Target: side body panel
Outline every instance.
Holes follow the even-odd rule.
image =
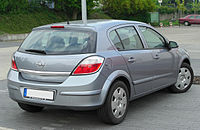
[[[132,95],[133,97],[147,92],[147,91],[151,91],[152,87],[152,86],[154,83],[154,79],[155,75],[154,71],[154,61],[152,55],[152,50],[147,50],[143,49],[135,50],[119,51],[115,48],[118,53],[122,56],[128,68],[128,72],[131,78],[131,84],[133,84],[135,91],[135,95],[133,92]],[[129,24],[127,25],[123,25],[115,27],[110,29],[107,34],[111,44],[113,44],[110,38],[109,37],[109,33],[114,30],[119,28],[126,27],[131,27],[129,26],[135,27],[135,25]],[[141,43],[143,40],[144,39],[141,39]],[[136,31],[138,31],[137,28]],[[144,45],[143,45],[144,47],[146,46]],[[140,35],[139,33],[138,35]]]
[[[177,52],[176,53],[175,49],[170,49],[166,47],[167,48],[158,49],[160,48],[155,48],[150,49],[151,51],[152,49],[152,55],[154,59],[154,64],[152,70],[153,68],[155,76],[154,79],[154,84],[152,85],[152,89],[156,89],[163,88],[170,85],[174,84],[176,82],[177,74],[176,72],[179,70],[177,67],[178,62],[177,62],[179,59]],[[148,25],[141,25],[149,28],[153,30],[158,34],[164,39],[165,39],[166,44],[168,44],[168,40],[164,37],[158,32],[155,29]],[[139,31],[141,34],[141,36],[144,40],[144,36],[143,36],[141,31]],[[145,40],[144,43],[144,45],[145,43],[147,48],[147,45],[146,41]],[[148,48],[145,49],[147,49],[149,50]]]

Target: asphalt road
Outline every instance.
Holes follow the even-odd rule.
[[[16,103],[9,98],[6,85],[6,75],[10,66],[10,60],[12,53],[16,50],[20,43],[10,42],[8,43],[0,43],[0,130],[14,129],[21,130],[36,130],[40,129],[44,130],[67,129],[115,129],[147,130],[199,130],[200,126],[200,86],[193,85],[191,90],[186,93],[182,94],[172,94],[165,90],[160,91],[144,97],[140,99],[133,101],[130,105],[128,114],[126,119],[123,123],[116,126],[107,125],[100,122],[97,117],[95,111],[81,112],[65,110],[60,110],[53,108],[46,108],[43,112],[34,114],[25,112],[20,109]],[[200,53],[199,38],[200,31],[200,27],[175,27],[173,28],[158,28],[159,31],[166,35],[168,39],[176,41],[180,44],[181,47],[187,49],[191,56],[194,70],[195,74],[199,74]]]
[[[200,76],[200,39],[200,26],[188,26],[190,27],[180,26],[182,27],[164,28],[157,28],[157,30],[163,34],[171,41],[176,41],[180,46],[182,48],[186,49],[190,55],[192,63],[192,66],[194,70],[195,75],[196,75]]]
[[[74,111],[65,110],[61,110],[50,108],[45,109],[43,112],[37,113],[29,113],[25,112],[19,108],[17,104],[8,97],[8,93],[6,90],[6,81],[2,80],[0,86],[0,129],[34,130],[50,130],[79,129],[107,129],[120,130],[124,129],[129,130],[177,130],[198,130],[200,127],[200,97],[199,93],[200,91],[200,87],[194,85],[191,90],[186,93],[182,94],[172,94],[165,90],[160,91],[139,99],[132,102],[129,107],[129,111],[125,121],[123,123],[116,126],[107,125],[100,122],[98,119],[95,111],[80,112]]]
[[[20,46],[21,43],[18,41],[19,42],[12,41],[14,42],[0,42],[0,48],[7,48],[12,47],[16,47]]]

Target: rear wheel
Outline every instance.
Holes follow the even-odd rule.
[[[186,26],[190,26],[190,23],[187,21],[185,21],[184,24]]]
[[[194,76],[193,71],[190,65],[186,63],[183,63],[179,71],[179,72],[176,84],[173,85],[169,88],[172,92],[177,93],[182,93],[188,91],[191,87],[193,80]]]
[[[30,105],[22,103],[18,103],[19,107],[24,110],[28,112],[33,112],[31,113],[37,112],[41,112],[44,108],[45,107],[41,107],[32,105]]]
[[[124,119],[127,113],[127,110],[129,102],[129,95],[127,87],[125,83],[121,81],[116,81],[111,87],[110,92],[109,90],[108,96],[103,107],[101,107],[98,111],[98,115],[101,120],[106,123],[113,124],[117,124],[121,123]]]

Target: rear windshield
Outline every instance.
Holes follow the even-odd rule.
[[[35,53],[40,53],[42,52],[47,55],[50,54],[62,54],[66,55],[71,54],[77,54],[94,53],[96,49],[96,32],[91,31],[79,30],[65,29],[67,30],[38,30],[32,31],[22,44],[19,49],[20,52]]]

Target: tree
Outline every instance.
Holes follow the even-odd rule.
[[[200,2],[199,4],[198,0],[194,0],[196,1],[193,3],[192,4],[192,9],[194,12],[195,15],[198,11],[200,7]]]
[[[9,6],[9,1],[7,0],[1,0],[0,3],[0,12],[5,12],[9,9],[6,8]]]
[[[5,13],[12,12],[16,12],[20,11],[25,10],[28,8],[29,4],[28,5],[28,0],[0,0],[0,12]]]
[[[163,0],[162,2],[162,6],[168,6],[169,2],[171,1],[169,0]]]
[[[186,9],[185,7],[185,3],[184,0],[182,0],[182,2],[179,0],[174,1],[176,2],[178,10],[180,17],[182,17],[182,15]]]
[[[120,18],[130,19],[134,17],[135,16],[144,16],[148,13],[147,12],[153,11],[156,7],[156,2],[153,0],[102,0],[103,8],[104,11],[113,18]]]
[[[130,13],[131,10],[130,5],[130,0],[102,0],[103,8],[104,11],[109,15],[114,18],[117,18],[125,13],[125,12]]]
[[[55,9],[59,11],[64,11],[66,14],[68,18],[77,19],[81,12],[81,0],[55,0]],[[95,5],[95,3],[99,3],[97,2],[93,2],[95,1],[99,1],[97,0],[87,0],[87,8],[89,12]]]

